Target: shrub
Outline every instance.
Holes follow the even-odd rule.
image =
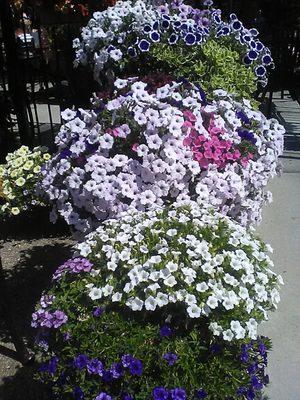
[[[245,225],[259,221],[262,206],[267,196],[263,190],[271,176],[276,175],[278,156],[282,150],[284,128],[275,120],[268,120],[259,112],[254,111],[249,101],[245,100],[241,103],[222,90],[215,92],[215,100],[208,102],[202,89],[190,84],[171,82],[152,91],[144,82],[118,79],[115,84],[121,91],[104,105],[98,98],[94,102],[94,109],[89,112],[67,110],[61,115],[66,121],[57,136],[58,152],[45,166],[41,188],[54,206],[52,217],[55,219],[57,212],[78,231],[87,232],[98,226],[102,220],[116,216],[130,206],[142,210],[170,203],[177,199],[201,198]]]
[[[41,204],[41,200],[36,191],[36,184],[41,178],[41,169],[43,164],[50,159],[50,155],[46,152],[46,148],[40,147],[36,147],[31,151],[27,146],[23,146],[16,151],[7,155],[6,159],[7,163],[0,166],[0,201],[2,205],[0,207],[0,215],[17,215],[21,212],[37,204]]]
[[[33,326],[40,329],[38,343],[42,353],[41,375],[59,395],[92,400],[110,396],[114,398],[155,399],[254,399],[268,379],[265,375],[266,351],[270,344],[268,340],[257,337],[257,324],[267,318],[267,311],[277,307],[279,299],[278,291],[282,278],[270,270],[272,263],[266,253],[268,247],[230,219],[194,203],[188,203],[148,212],[129,211],[119,220],[107,221],[78,246],[76,257],[66,262],[54,275],[52,288],[42,297],[39,308],[33,315]]]

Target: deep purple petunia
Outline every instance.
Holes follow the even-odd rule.
[[[79,369],[82,369],[86,367],[89,360],[87,356],[83,354],[79,354],[74,360],[74,366]]]
[[[185,36],[184,40],[187,45],[194,45],[196,42],[196,37],[193,33],[189,33]]]
[[[112,397],[106,393],[105,392],[101,392],[95,399],[96,400],[112,400]]]
[[[208,395],[208,393],[202,388],[198,390],[197,393],[197,397],[202,400],[203,399],[205,399]]]
[[[63,340],[65,341],[69,341],[71,338],[71,334],[68,332],[67,332],[63,334]]]
[[[103,363],[99,360],[96,358],[89,360],[87,364],[87,370],[89,374],[96,374],[102,376],[104,368]]]
[[[160,328],[160,336],[165,337],[170,337],[172,335],[172,331],[170,327],[167,325],[165,325]]]
[[[73,391],[73,395],[75,399],[76,400],[84,400],[85,398],[84,393],[81,389],[80,387],[74,387]]]
[[[123,367],[121,363],[119,362],[117,363],[113,363],[110,368],[110,371],[114,379],[116,379],[120,378],[123,374]]]
[[[134,358],[131,355],[127,354],[125,356],[124,354],[121,358],[122,364],[125,368],[129,367]]]
[[[56,372],[59,360],[60,359],[56,356],[54,356],[46,363],[41,364],[40,368],[39,369],[40,372],[48,372],[49,374],[53,374]]]
[[[180,388],[176,388],[171,390],[171,399],[174,400],[186,400],[186,391],[184,389]]]
[[[221,352],[222,350],[222,349],[221,345],[220,345],[216,343],[215,343],[211,345],[209,349],[212,354],[217,354]]]
[[[154,399],[155,400],[167,400],[169,395],[169,394],[168,390],[163,387],[157,387],[153,389],[152,395]]]
[[[133,397],[134,396],[129,395],[131,394],[125,393],[122,395],[122,400],[134,400]]]
[[[163,359],[167,361],[169,365],[174,365],[178,359],[178,356],[176,354],[172,353],[166,353],[163,355]]]
[[[102,378],[104,382],[108,383],[112,381],[113,379],[113,377],[111,371],[107,370],[104,370],[102,374]]]
[[[103,313],[103,309],[100,307],[95,307],[93,311],[93,316],[96,317],[100,317]]]
[[[143,39],[139,42],[138,46],[139,48],[142,52],[146,52],[149,51],[150,47],[150,43],[147,40]]]
[[[255,68],[255,72],[257,76],[261,77],[265,75],[266,73],[266,69],[263,65],[259,65],[259,66]]]
[[[257,391],[263,389],[263,385],[258,378],[255,375],[251,377],[251,383],[254,390]]]
[[[130,364],[129,368],[130,372],[132,375],[136,375],[138,376],[142,375],[142,367],[143,369],[142,363],[141,361],[137,359],[133,359],[133,360]]]

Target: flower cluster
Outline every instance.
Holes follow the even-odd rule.
[[[256,339],[258,322],[268,317],[267,311],[276,308],[280,299],[278,290],[282,279],[271,270],[273,263],[265,252],[266,246],[228,218],[216,213],[212,214],[195,203],[188,202],[187,206],[175,204],[170,208],[145,212],[129,211],[120,221],[108,220],[77,247],[81,255],[94,261],[94,266],[90,274],[90,280],[86,277],[86,287],[89,298],[96,304],[100,301],[106,304],[117,303],[127,307],[136,312],[144,310],[150,312],[160,309],[164,309],[176,304],[187,318],[209,318],[209,328],[215,336],[221,336],[227,341],[248,337]]]
[[[41,168],[44,163],[51,158],[44,147],[39,147],[35,148],[31,151],[27,146],[23,146],[14,152],[7,155],[6,160],[6,164],[0,166],[0,179],[1,183],[0,196],[0,214],[8,214],[17,215],[21,212],[37,204],[41,204],[41,199],[37,196],[35,188],[37,183],[41,177]]]
[[[94,13],[88,24],[82,31],[81,40],[75,38],[73,45],[76,51],[76,59],[75,64],[86,64],[92,62],[94,66],[94,77],[99,80],[99,75],[102,70],[112,73],[128,69],[128,64],[140,62],[144,66],[152,67],[157,65],[157,56],[161,49],[180,50],[185,53],[188,60],[191,53],[195,53],[195,60],[207,62],[203,55],[202,48],[207,42],[214,41],[239,54],[239,63],[251,68],[258,81],[266,85],[267,80],[267,66],[273,66],[273,61],[269,50],[258,40],[258,33],[256,29],[246,29],[233,13],[228,23],[221,20],[221,11],[213,8],[201,10],[196,9],[177,0],[162,6],[154,6],[146,1],[130,1],[123,2],[117,2],[115,6],[101,13]],[[177,74],[170,69],[169,63],[160,63],[159,68],[168,68],[170,72]],[[201,70],[194,75],[197,81],[202,79]]]
[[[92,263],[87,260],[83,258],[74,258],[76,259],[72,259],[68,260],[57,269],[53,276],[53,280],[58,280],[66,273],[77,274],[83,272],[90,272],[92,268]]]
[[[254,110],[249,101],[238,102],[223,90],[215,91],[213,102],[207,103],[203,91],[194,85],[172,82],[156,89],[154,93],[148,92],[146,83],[140,81],[117,79],[114,85],[122,92],[104,105],[99,99],[94,99],[94,109],[89,112],[66,110],[61,114],[65,122],[56,138],[58,153],[45,165],[41,187],[54,206],[51,219],[57,218],[57,212],[78,231],[87,232],[97,227],[105,219],[117,216],[130,206],[141,211],[178,200],[200,199],[213,205],[223,213],[233,217],[244,225],[260,221],[262,204],[267,200],[263,190],[269,179],[277,173],[278,156],[282,153],[284,128],[275,120],[267,120],[261,113]]]
[[[42,308],[33,313],[31,326],[35,328],[43,327],[48,328],[53,328],[57,329],[67,322],[68,318],[66,314],[62,311],[60,310],[56,310],[52,313],[48,311],[43,308]]]

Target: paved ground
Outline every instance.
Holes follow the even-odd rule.
[[[275,262],[275,270],[284,276],[285,284],[282,291],[282,300],[278,309],[262,327],[262,333],[272,338],[273,344],[273,349],[270,355],[269,371],[271,383],[266,393],[270,400],[300,400],[300,310],[299,306],[300,286],[300,160],[300,152],[286,152],[283,160],[284,166],[284,174],[281,178],[277,178],[272,181],[269,187],[273,194],[273,204],[265,209],[262,223],[258,230],[264,240],[270,243],[274,249],[273,258]]]

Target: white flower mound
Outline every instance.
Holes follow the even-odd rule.
[[[94,67],[94,78],[99,81],[99,72],[103,70],[106,65],[115,61],[119,61],[129,55],[124,54],[120,48],[115,47],[116,44],[121,47],[127,37],[135,32],[141,32],[145,24],[149,23],[151,27],[160,16],[159,9],[143,1],[138,0],[136,1],[118,1],[115,5],[102,12],[94,12],[93,17],[89,21],[87,26],[82,29],[81,36],[81,42],[78,38],[73,41],[73,47],[76,53],[75,65],[93,63]]]
[[[56,137],[58,152],[42,171],[44,177],[41,183],[42,189],[54,206],[53,217],[58,213],[77,230],[85,233],[94,229],[105,219],[116,217],[130,206],[142,211],[178,200],[197,199],[210,204],[224,214],[231,216],[244,225],[259,222],[261,218],[261,207],[269,196],[263,192],[269,179],[277,174],[278,158],[282,151],[284,128],[275,120],[267,120],[260,112],[254,111],[249,102],[239,103],[223,91],[216,91],[215,99],[211,104],[205,105],[197,88],[192,86],[188,88],[183,84],[174,83],[157,89],[155,94],[148,93],[146,83],[116,80],[116,86],[128,86],[129,94],[119,96],[107,103],[103,112],[98,116],[93,112],[66,110],[62,115],[66,122]],[[234,159],[241,145],[252,146],[251,158],[239,156]],[[249,134],[252,141],[240,138],[241,132]],[[192,142],[191,136],[196,137],[195,146]],[[198,145],[196,139],[201,139]]]
[[[280,299],[278,289],[283,280],[270,269],[273,264],[266,252],[270,247],[264,244],[231,219],[220,214],[206,209],[194,202],[182,204],[175,203],[172,207],[147,212],[129,211],[119,220],[108,220],[94,232],[88,235],[86,241],[77,245],[77,252],[93,261],[94,268],[86,286],[88,295],[92,301],[104,303],[118,302],[134,311],[153,311],[176,303],[186,318],[208,318],[211,331],[217,336],[221,335],[225,340],[240,339],[245,337],[256,338],[258,322],[268,318],[267,312],[277,307]]]

